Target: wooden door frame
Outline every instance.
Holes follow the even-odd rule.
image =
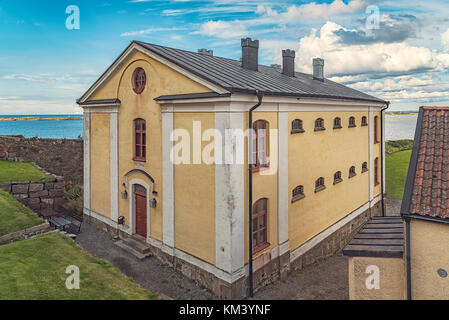
[[[150,238],[150,219],[151,209],[149,204],[150,196],[150,187],[145,181],[138,179],[132,179],[129,184],[129,190],[131,194],[130,204],[129,211],[129,216],[131,217],[130,222],[130,229],[132,235],[136,234],[136,208],[134,192],[134,185],[140,185],[146,189],[146,196],[147,218],[147,239]]]

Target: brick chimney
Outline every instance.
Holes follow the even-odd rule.
[[[324,59],[319,58],[315,58],[314,60],[313,58],[313,77],[315,80],[324,81]]]
[[[254,42],[251,38],[241,39],[242,49],[242,67],[249,70],[258,71],[258,58],[259,40],[254,40]]]
[[[204,48],[202,49],[198,49],[198,53],[206,55],[213,56],[213,50],[204,49]]]
[[[295,75],[295,52],[296,51],[287,49],[282,51],[283,61],[283,74],[288,76],[290,77],[294,77]]]

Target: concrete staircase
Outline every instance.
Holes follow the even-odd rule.
[[[118,240],[120,241],[115,242],[115,245],[136,257],[137,259],[142,260],[146,259],[147,257],[151,256],[150,247],[150,246],[146,243],[144,238],[137,235],[124,239]]]

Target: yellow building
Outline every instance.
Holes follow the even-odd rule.
[[[383,112],[386,102],[333,82],[324,78],[324,60],[313,60],[314,75],[295,72],[295,52],[290,50],[283,51],[283,67],[258,65],[258,41],[242,39],[242,61],[215,57],[212,52],[203,49],[196,53],[134,41],[101,77],[77,102],[85,109],[85,131],[84,212],[90,221],[101,224],[111,231],[118,230],[123,238],[129,237],[150,247],[153,254],[224,298],[239,298],[247,295],[250,282],[256,289],[287,274],[289,270],[300,268],[339,250],[371,215],[380,215],[384,181]]]
[[[375,300],[395,299],[400,300],[449,300],[449,252],[448,248],[449,238],[449,207],[448,197],[449,187],[447,183],[449,176],[448,166],[449,158],[449,138],[447,131],[449,124],[449,107],[422,107],[419,114],[414,143],[401,210],[402,219],[398,217],[373,218],[353,240],[346,247],[342,252],[348,257],[349,267],[349,288],[350,298],[356,300],[366,299]]]

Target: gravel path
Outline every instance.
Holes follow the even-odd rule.
[[[211,292],[198,286],[191,280],[171,268],[160,263],[156,258],[152,257],[143,261],[138,260],[128,253],[114,245],[112,239],[107,233],[88,224],[84,224],[81,232],[76,241],[86,250],[97,257],[106,259],[119,269],[125,274],[131,277],[143,287],[159,295],[163,299],[207,300],[216,298]],[[284,281],[278,281],[256,292],[254,299],[261,300],[271,299],[278,300],[348,300],[348,267],[347,258],[341,254],[337,254],[329,258],[299,271],[294,272]],[[398,216],[400,211],[401,201],[393,199],[386,199],[387,212],[387,216]]]
[[[207,290],[200,287],[193,281],[187,278],[173,269],[160,263],[155,257],[151,257],[143,261],[140,261],[130,254],[115,246],[109,234],[91,225],[84,223],[81,230],[81,234],[77,238],[77,243],[90,253],[97,257],[106,259],[128,276],[132,278],[143,287],[159,295],[161,299],[192,300],[203,300],[216,299],[214,295]]]

